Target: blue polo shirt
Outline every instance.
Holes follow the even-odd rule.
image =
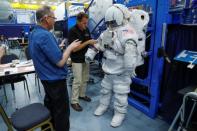
[[[56,65],[62,58],[63,55],[61,51],[58,46],[57,42],[52,33],[40,26],[36,26],[30,35],[29,40],[29,52],[33,61],[35,68],[35,70],[41,80],[45,80],[52,81],[65,79],[67,74],[67,70],[66,66],[61,68]]]

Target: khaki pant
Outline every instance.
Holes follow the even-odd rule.
[[[1,64],[1,59],[6,53],[6,48],[2,46],[0,46],[0,62]]]
[[[71,104],[74,104],[79,103],[79,96],[82,97],[86,96],[85,95],[87,84],[87,83],[89,79],[89,64],[85,63],[72,63],[72,69],[74,78],[72,86]]]

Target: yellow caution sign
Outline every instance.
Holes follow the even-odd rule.
[[[42,8],[42,5],[30,4],[16,3],[11,3],[11,7],[15,9],[25,9],[36,10],[40,8],[41,6]],[[51,6],[52,10],[54,10],[58,7],[55,6]]]
[[[84,8],[88,8],[89,4],[88,3],[84,3]]]
[[[66,9],[67,9],[73,4],[71,2],[66,2]]]

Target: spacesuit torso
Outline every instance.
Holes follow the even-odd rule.
[[[103,71],[107,74],[116,74],[118,75],[124,73],[124,72],[129,70],[132,71],[134,66],[135,66],[138,53],[136,49],[137,48],[138,36],[136,33],[136,32],[128,23],[127,25],[120,27],[116,28],[112,31],[108,29],[109,30],[104,31],[101,35],[98,42],[95,46],[97,49],[103,51],[103,55],[104,55],[102,63],[104,63],[102,65]]]

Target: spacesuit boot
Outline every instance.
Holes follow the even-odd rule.
[[[94,113],[94,115],[99,116],[103,115],[107,110],[108,106],[106,106],[102,104],[100,104],[97,108]]]
[[[121,125],[125,117],[125,114],[117,112],[116,110],[115,113],[112,119],[111,124],[112,127],[117,127]]]

